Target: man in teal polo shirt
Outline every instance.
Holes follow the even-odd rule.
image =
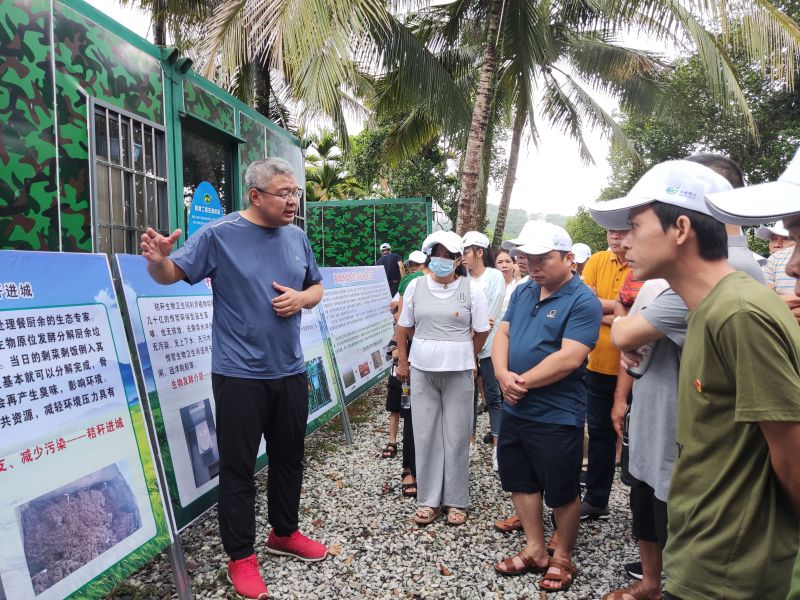
[[[515,556],[495,565],[497,572],[504,575],[518,575],[528,572],[546,572],[539,586],[544,591],[565,590],[571,585],[575,570],[571,560],[580,518],[579,475],[583,450],[583,426],[586,416],[587,389],[584,380],[586,359],[597,340],[602,317],[602,307],[596,296],[571,270],[574,258],[571,238],[561,227],[543,223],[531,231],[528,238],[519,240],[511,254],[526,256],[530,281],[519,286],[512,295],[507,311],[500,324],[492,349],[492,360],[505,400],[498,444],[499,473],[504,490],[512,493],[512,500],[525,532],[526,547]],[[542,495],[548,506],[554,509],[559,529],[558,543],[553,557],[548,560],[542,520]]]

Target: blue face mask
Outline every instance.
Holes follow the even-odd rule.
[[[451,259],[436,257],[431,257],[429,267],[434,274],[440,277],[446,277],[452,274],[455,269],[454,265],[455,261]]]

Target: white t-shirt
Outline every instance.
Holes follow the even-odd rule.
[[[491,356],[491,349],[493,340],[503,314],[502,307],[505,290],[505,281],[500,271],[494,268],[487,267],[483,273],[477,277],[471,276],[471,283],[478,286],[485,294],[488,307],[488,317],[494,321],[494,325],[481,351],[478,356],[480,360]]]
[[[501,313],[501,317],[506,313],[510,300],[510,298],[516,288],[520,284],[519,280],[513,279],[508,283],[506,284]]]
[[[457,371],[470,370],[475,367],[472,341],[463,342],[459,341],[427,340],[415,335],[409,361],[415,368],[425,371]],[[488,304],[484,293],[478,286],[470,284],[470,291],[472,322],[473,331],[484,332],[489,330]],[[410,282],[403,296],[403,309],[398,324],[403,327],[414,328],[416,324],[414,316],[414,296],[417,282],[422,278],[417,278]],[[435,282],[430,275],[426,275],[429,291],[435,298],[446,299],[453,295],[458,287],[457,282],[447,284],[447,288],[442,284]]]

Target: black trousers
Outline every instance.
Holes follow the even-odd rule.
[[[254,554],[255,536],[255,490],[254,472],[258,449],[262,435],[265,439],[269,463],[267,495],[268,501],[268,517],[277,535],[286,536],[297,530],[299,505],[303,474],[304,443],[308,412],[308,389],[306,372],[275,380],[247,379],[212,374],[212,384],[216,406],[217,436],[220,458],[218,515],[220,533],[224,550],[233,559],[238,560]]]
[[[402,447],[403,449],[402,464],[403,469],[408,469],[416,479],[416,468],[412,413],[411,409],[401,409],[401,415],[403,419],[403,442]]]
[[[586,490],[583,500],[595,507],[604,508],[608,503],[615,470],[615,460],[617,436],[612,424],[610,415],[617,378],[618,377],[587,371],[586,380],[588,390],[587,409],[587,417],[589,434],[588,461],[586,480]]]

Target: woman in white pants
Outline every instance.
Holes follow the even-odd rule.
[[[463,525],[466,519],[465,509],[469,507],[469,441],[472,425],[473,372],[476,366],[476,356],[483,346],[490,330],[487,301],[482,291],[470,283],[461,264],[463,249],[462,239],[453,232],[437,231],[426,238],[421,249],[431,256],[429,267],[432,274],[413,280],[406,289],[403,310],[397,326],[398,356],[397,378],[402,379],[410,377],[417,473],[417,509],[414,519],[420,525],[429,524],[441,514],[444,506],[448,507],[447,522],[453,525]],[[410,357],[408,353],[408,338],[413,335],[414,341]]]

